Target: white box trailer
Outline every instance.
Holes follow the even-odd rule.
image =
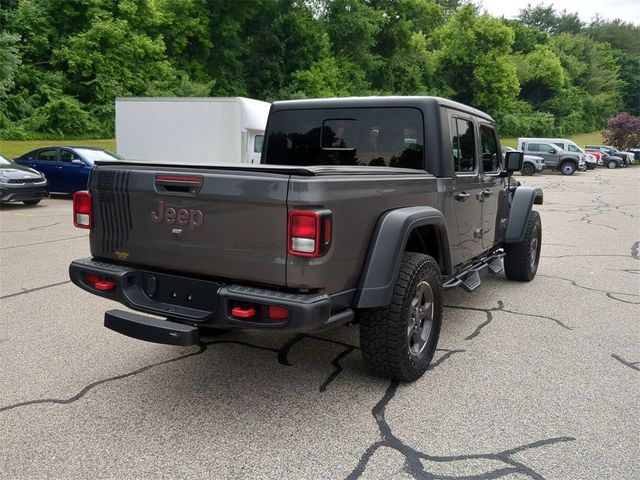
[[[127,159],[136,161],[181,164],[242,163],[260,163],[260,155],[270,104],[266,102],[240,97],[221,98],[123,97],[116,99],[116,148],[118,153]]]

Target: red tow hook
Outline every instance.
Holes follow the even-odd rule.
[[[98,281],[93,285],[97,290],[104,291],[108,291],[112,290],[116,288],[116,283],[112,281]]]
[[[231,309],[232,316],[240,318],[251,318],[255,316],[256,312],[255,308],[250,307],[250,308],[235,307]]]

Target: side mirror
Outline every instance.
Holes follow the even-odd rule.
[[[551,149],[549,152],[549,153],[554,154],[558,153],[557,152],[555,149]]]
[[[78,166],[82,166],[85,164],[79,159],[73,159],[70,163],[73,165]]]
[[[513,173],[522,169],[524,157],[524,153],[521,151],[510,151],[506,153],[505,158],[506,171],[509,173]]]

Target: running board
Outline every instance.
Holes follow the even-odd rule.
[[[503,271],[502,257],[506,254],[501,252],[485,258],[473,264],[465,270],[443,284],[443,289],[450,289],[460,287],[469,292],[475,291],[481,284],[481,277],[488,273],[497,274]]]

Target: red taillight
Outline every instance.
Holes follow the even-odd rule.
[[[269,319],[274,320],[280,320],[287,319],[289,315],[289,311],[287,307],[277,306],[268,306],[268,313]]]
[[[315,212],[305,213],[304,214],[298,213],[291,216],[291,235],[295,237],[315,239],[316,237],[319,225],[317,215]]]
[[[92,227],[92,206],[91,195],[86,191],[79,191],[74,193],[73,198],[73,216],[74,226],[78,228],[91,229]]]
[[[287,237],[288,247],[288,253],[296,256],[307,257],[317,257],[325,253],[330,245],[332,232],[331,216],[331,212],[327,210],[290,210],[288,220],[288,233]]]

